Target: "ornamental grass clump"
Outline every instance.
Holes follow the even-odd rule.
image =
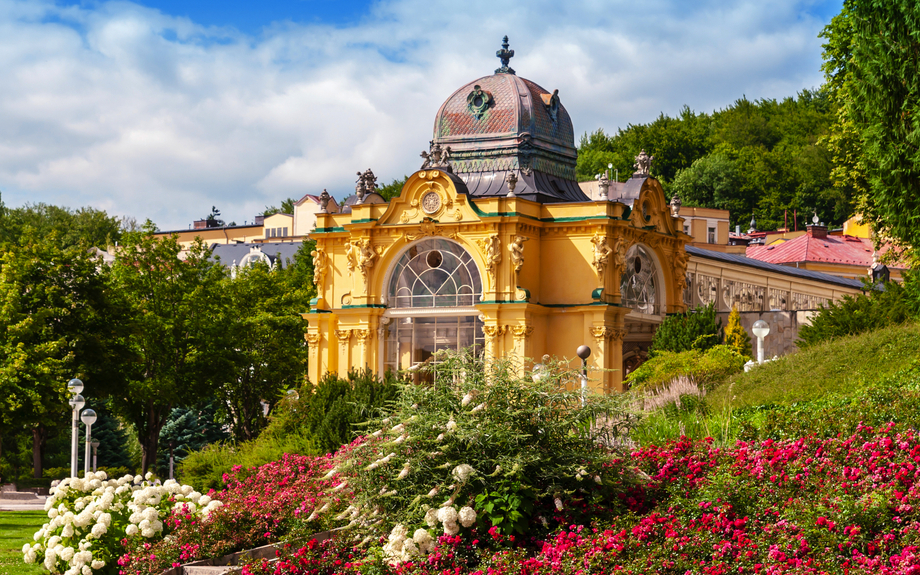
[[[41,563],[49,572],[67,575],[90,575],[94,573],[119,573],[117,562],[126,542],[133,539],[155,541],[164,537],[164,521],[176,509],[203,519],[223,504],[197,492],[190,486],[183,486],[171,479],[158,486],[150,483],[151,473],[147,477],[127,475],[119,479],[108,479],[105,472],[87,473],[86,478],[66,478],[54,489],[44,505],[50,519],[34,536],[35,544],[25,544],[22,549],[25,563]]]
[[[523,377],[509,360],[488,362],[467,353],[443,355],[427,373],[433,380],[428,384],[402,386],[389,416],[369,421],[367,439],[331,473],[354,494],[354,501],[341,517],[369,541],[377,537],[388,537],[383,551],[391,558],[403,562],[430,549],[432,540],[444,535],[452,536],[475,527],[502,533],[533,536],[575,519],[594,516],[603,501],[604,512],[615,512],[615,496],[624,482],[610,446],[619,428],[597,423],[621,420],[617,399],[596,395],[582,396],[581,391],[569,391],[578,375],[559,364],[547,367],[539,378]]]

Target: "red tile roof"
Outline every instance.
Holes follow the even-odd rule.
[[[868,268],[873,264],[873,246],[871,240],[852,236],[840,235],[829,235],[823,238],[818,238],[806,234],[787,241],[770,245],[756,245],[747,247],[746,256],[751,258],[770,263],[780,264],[802,262],[814,262],[853,265]]]

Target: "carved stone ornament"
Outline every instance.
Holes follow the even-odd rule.
[[[342,329],[340,330],[335,330],[336,337],[342,349],[343,355],[347,350],[352,332],[352,329]]]
[[[350,275],[353,275],[357,265],[357,252],[355,246],[350,242],[346,242],[345,246],[346,262],[346,266]]]
[[[491,325],[484,325],[483,328],[483,332],[487,339],[493,340],[500,336],[504,334],[506,327],[498,325],[493,326]]]
[[[679,215],[680,209],[682,205],[682,202],[679,196],[676,193],[671,199],[670,203],[671,211],[673,217],[678,217]]]
[[[592,263],[597,273],[599,282],[603,284],[605,271],[609,262],[609,258],[613,251],[608,244],[606,235],[602,235],[596,232],[591,241],[593,245],[593,259]]]
[[[357,172],[358,179],[356,183],[356,203],[361,204],[367,194],[375,193],[377,189],[377,178],[369,167],[365,172]]]
[[[449,146],[442,148],[440,144],[433,141],[430,141],[430,148],[428,152],[422,151],[420,155],[424,160],[420,170],[424,170],[436,168],[452,173],[452,168],[449,162],[451,151]]]
[[[597,176],[598,184],[598,195],[600,200],[606,200],[608,197],[609,188],[610,184],[609,175],[607,170]]]
[[[314,270],[313,283],[321,290],[324,285],[329,258],[325,251],[321,248],[318,248],[310,253],[313,258]]]
[[[438,223],[430,218],[424,218],[420,224],[417,233],[407,233],[403,236],[406,241],[413,241],[425,237],[441,235],[451,238],[456,238],[458,234],[454,232],[446,234],[442,234],[442,230],[439,228]]]
[[[515,74],[515,71],[509,67],[510,58],[514,57],[514,50],[509,50],[509,42],[507,34],[503,39],[502,49],[497,51],[496,55],[500,60],[502,64],[500,68],[495,70],[496,74],[504,73],[509,74]]]
[[[648,177],[650,174],[651,165],[654,160],[655,156],[649,156],[643,148],[635,159],[635,171],[632,177]]]
[[[330,195],[325,188],[319,197],[320,203],[320,212],[328,212],[328,205],[331,199]]]
[[[475,85],[473,90],[467,97],[467,103],[469,109],[477,119],[481,119],[490,105],[494,102],[494,98],[490,92],[482,90],[479,85]]]
[[[494,289],[497,266],[501,261],[501,241],[497,234],[493,234],[489,236],[475,241],[483,253],[483,257],[485,261],[489,280],[489,290]]]
[[[420,204],[422,209],[426,214],[430,215],[434,214],[440,210],[442,205],[441,195],[434,191],[429,191],[422,196]]]
[[[515,197],[514,190],[519,179],[516,174],[512,171],[507,174],[505,180],[509,191],[506,197],[511,198]]]
[[[353,252],[355,255],[355,262],[362,275],[365,285],[367,282],[368,276],[379,254],[377,252],[371,244],[369,239],[360,239],[354,242],[354,247]]]
[[[322,334],[318,333],[306,333],[306,339],[308,343],[310,355],[315,358],[318,352],[318,347],[320,342],[322,338]]]
[[[524,263],[523,249],[524,251],[523,243],[530,239],[523,236],[515,236],[508,247],[512,264],[513,264],[514,273],[518,275]]]

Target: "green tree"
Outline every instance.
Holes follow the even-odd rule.
[[[201,450],[207,445],[225,440],[229,436],[217,421],[217,402],[211,401],[206,401],[195,406],[174,408],[160,432],[160,443],[162,447],[158,453],[157,473],[163,477],[168,477],[170,453],[174,459],[174,470],[178,469],[178,465],[192,452]]]
[[[194,244],[183,259],[179,257],[181,249],[175,236],[158,238],[153,235],[155,226],[148,220],[142,233],[127,233],[113,265],[110,297],[120,299],[127,312],[121,330],[121,336],[128,353],[120,368],[121,381],[117,391],[112,394],[114,404],[122,416],[134,426],[142,449],[141,466],[144,473],[155,464],[159,443],[159,434],[173,407],[194,404],[215,389],[220,372],[214,369],[213,359],[220,355],[220,344],[225,341],[221,335],[222,278],[225,269],[209,260],[207,250],[200,241]]]
[[[265,217],[279,213],[293,215],[294,211],[294,205],[297,201],[292,198],[287,198],[281,202],[280,208],[273,206],[266,206],[262,214]]]
[[[296,287],[285,281],[286,273],[261,263],[239,270],[234,279],[224,279],[222,292],[228,301],[223,311],[221,335],[224,342],[217,363],[221,364],[222,378],[218,391],[221,402],[221,409],[232,429],[234,438],[239,441],[253,440],[266,425],[262,402],[272,406],[278,400],[285,389],[300,386],[306,375],[307,349],[305,339],[306,323],[299,314],[309,309],[308,296],[314,291]]]
[[[660,351],[681,352],[693,349],[704,351],[722,342],[721,320],[717,318],[715,306],[711,304],[680,314],[669,315],[661,324],[653,337],[650,349],[650,358]]]
[[[910,0],[867,0],[845,3],[841,19],[828,35],[834,40],[851,32],[848,46],[845,40],[836,43],[831,49],[826,70],[830,75],[841,74],[846,77],[842,80],[846,120],[852,120],[861,147],[868,186],[861,204],[862,213],[873,225],[876,232],[902,246],[915,249],[920,245],[920,5]]]
[[[377,193],[381,195],[387,202],[399,196],[403,187],[408,179],[408,175],[400,179],[394,179],[392,182],[377,189]]]
[[[41,477],[44,450],[49,430],[64,423],[68,405],[65,384],[75,374],[89,381],[100,379],[108,372],[106,326],[111,318],[107,311],[103,271],[82,247],[62,249],[56,233],[38,239],[28,230],[20,240],[22,246],[8,246],[0,255],[0,396],[4,404],[0,412],[0,435],[14,426],[30,429],[33,437],[33,470],[36,477]]]
[[[747,358],[753,358],[753,352],[750,337],[741,324],[740,318],[740,314],[734,305],[728,319],[728,323],[725,329],[724,336],[724,344],[739,354]]]
[[[87,207],[76,210],[39,203],[11,209],[0,208],[0,242],[20,246],[30,229],[34,237],[50,237],[54,235],[61,248],[80,245],[87,247],[94,246],[104,249],[120,239],[122,232],[122,227],[119,219],[108,215],[103,211]]]

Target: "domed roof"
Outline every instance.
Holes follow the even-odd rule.
[[[519,77],[508,65],[508,59],[514,55],[505,38],[504,48],[496,53],[504,65],[492,75],[483,77],[465,85],[453,93],[439,109],[434,124],[433,143],[445,148],[450,147],[449,160],[454,171],[466,182],[472,195],[505,195],[509,191],[503,184],[507,172],[515,172],[520,183],[515,190],[515,195],[542,201],[580,201],[588,199],[575,182],[575,169],[577,158],[572,121],[566,109],[561,103],[558,90],[549,91],[529,80]],[[485,181],[486,189],[475,183]]]

